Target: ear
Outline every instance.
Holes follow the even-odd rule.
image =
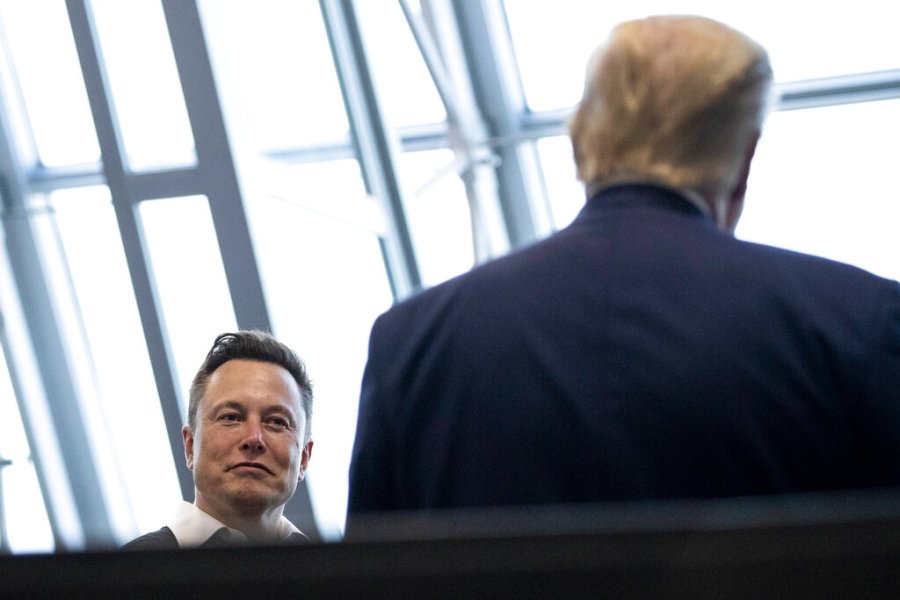
[[[752,159],[753,159],[759,138],[760,133],[757,131],[752,135],[745,151],[734,189],[727,201],[727,205],[720,216],[723,227],[729,231],[734,231],[742,213]]]
[[[192,471],[194,462],[194,437],[188,425],[184,425],[182,429],[185,456],[187,468]]]
[[[306,470],[308,466],[311,457],[314,441],[310,439],[303,448],[301,452],[301,457],[298,481],[302,481],[304,479]]]

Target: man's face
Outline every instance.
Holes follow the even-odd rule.
[[[299,387],[287,370],[273,363],[236,359],[224,363],[210,376],[205,393],[198,407],[195,432],[184,426],[183,434],[187,464],[194,473],[197,506],[220,520],[227,520],[230,515],[255,516],[273,512],[280,516],[284,504],[291,498],[299,480],[303,479],[312,449],[312,440],[304,444],[306,421]]]

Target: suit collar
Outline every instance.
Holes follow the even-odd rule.
[[[694,193],[664,186],[656,183],[621,183],[598,189],[588,200],[576,220],[620,210],[664,210],[690,217],[707,219],[712,223],[711,213],[702,198]]]

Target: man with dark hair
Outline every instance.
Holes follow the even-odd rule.
[[[900,285],[851,266],[735,239],[732,232],[741,212],[750,164],[769,101],[772,73],[765,49],[745,35],[716,21],[696,16],[656,16],[620,24],[590,62],[583,98],[570,124],[575,161],[589,200],[571,225],[539,243],[482,266],[393,307],[374,323],[362,386],[357,431],[351,464],[348,519],[368,512],[522,504],[774,494],[900,484]]]
[[[303,363],[292,350],[265,332],[248,330],[219,335],[193,380],[190,391],[188,422],[182,429],[187,467],[193,471],[195,486],[194,504],[184,503],[173,521],[158,531],[146,534],[126,544],[125,549],[155,549],[247,543],[266,544],[307,541],[307,537],[282,515],[284,506],[294,493],[298,482],[303,479],[312,451],[311,429],[312,387]]]

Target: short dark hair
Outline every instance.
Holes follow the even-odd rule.
[[[199,405],[205,393],[209,378],[215,370],[228,361],[236,359],[252,360],[272,363],[282,367],[289,372],[298,385],[301,393],[302,405],[306,420],[304,439],[308,441],[311,431],[312,403],[312,385],[303,362],[294,351],[267,332],[259,330],[244,330],[236,332],[224,333],[217,336],[203,363],[194,377],[189,391],[188,424],[191,431],[195,431]]]

